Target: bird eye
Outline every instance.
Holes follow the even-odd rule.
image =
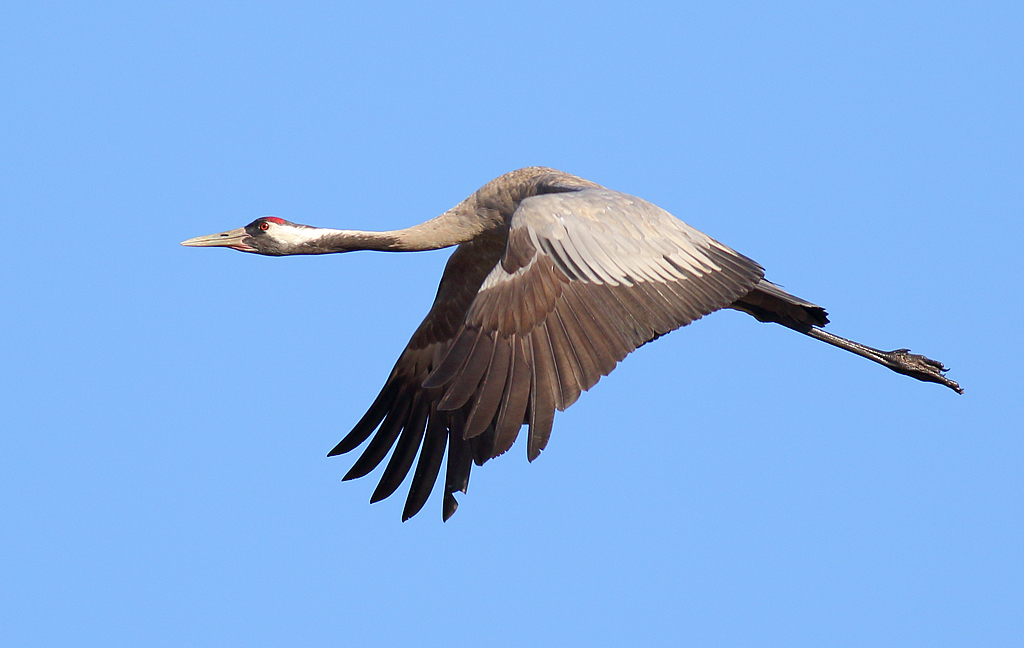
[[[269,222],[264,221],[259,225],[259,229],[263,231],[267,231],[269,228]]]

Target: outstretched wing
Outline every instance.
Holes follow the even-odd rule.
[[[447,438],[449,452],[443,513],[446,520],[455,510],[454,490],[465,491],[472,462],[479,464],[510,449],[524,423],[530,425],[526,452],[532,462],[548,442],[555,410],[564,410],[634,349],[668,332],[732,303],[755,287],[764,274],[759,265],[683,223],[665,211],[641,199],[602,188],[589,188],[577,191],[538,195],[523,200],[514,212],[505,246],[494,249],[482,241],[460,246],[448,264],[434,305],[367,415],[331,454],[346,452],[361,444],[380,425],[378,432],[346,478],[361,476],[372,470],[399,439],[372,501],[391,495],[407,473],[422,439],[422,449],[403,517],[414,515],[425,501],[436,478]],[[465,276],[457,271],[460,265],[473,268]]]

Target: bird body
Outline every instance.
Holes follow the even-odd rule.
[[[182,245],[227,247],[264,255],[319,254],[360,250],[413,251],[458,246],[447,262],[433,305],[401,355],[377,398],[353,429],[329,454],[344,454],[370,441],[344,479],[366,476],[394,449],[370,502],[391,496],[416,464],[402,519],[416,515],[428,498],[448,449],[442,517],[447,520],[458,506],[453,493],[466,490],[472,463],[479,465],[511,448],[523,425],[528,425],[527,454],[532,462],[549,441],[555,410],[564,410],[636,348],[716,310],[729,307],[749,313],[762,322],[775,322],[884,365],[895,371],[961,391],[958,385],[945,377],[942,364],[903,349],[885,353],[821,330],[828,320],[825,310],[766,281],[761,266],[648,202],[551,168],[529,167],[500,176],[445,213],[421,224],[387,233],[315,228],[265,216],[238,230],[187,240]]]

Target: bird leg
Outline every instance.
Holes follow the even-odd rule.
[[[948,370],[942,363],[920,355],[910,353],[908,348],[885,352],[835,335],[816,327],[807,326],[789,327],[811,337],[856,354],[885,366],[896,372],[922,381],[939,383],[961,394],[963,390],[958,384],[942,375]]]

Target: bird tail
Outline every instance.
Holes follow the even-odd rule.
[[[747,313],[760,321],[775,323],[800,331],[805,331],[811,327],[823,327],[829,322],[825,309],[791,294],[767,280],[763,279],[745,296],[735,301],[730,307]]]

